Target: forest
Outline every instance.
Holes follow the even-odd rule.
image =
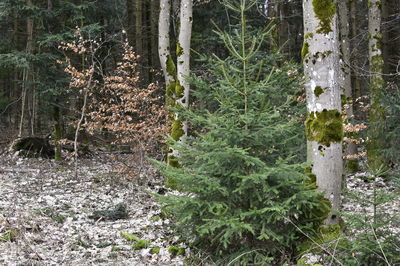
[[[400,265],[400,0],[11,0],[0,0],[0,265],[352,265]]]

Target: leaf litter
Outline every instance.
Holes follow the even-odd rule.
[[[162,185],[163,179],[151,166],[147,166],[140,175],[140,179],[134,181],[119,177],[113,170],[112,162],[103,158],[80,159],[78,179],[74,178],[73,164],[64,163],[57,164],[50,160],[36,159],[26,159],[3,154],[0,159],[0,169],[9,169],[4,172],[0,171],[0,265],[185,265],[184,259],[191,255],[190,249],[168,228],[169,220],[161,217],[160,206],[148,192],[157,193],[175,193]],[[360,172],[347,177],[347,188],[349,192],[369,197],[373,191],[373,183],[364,181],[369,174]],[[371,215],[373,211],[371,205],[363,203],[356,199],[346,198],[343,202],[343,210],[348,213],[363,215]],[[393,200],[380,206],[380,212],[390,216],[397,215],[400,208],[400,198],[397,193]],[[390,193],[397,189],[392,184],[383,182],[381,178],[376,181],[377,187]],[[175,256],[167,250],[175,245],[185,249],[185,255]],[[314,254],[304,254],[308,262],[316,263],[325,260],[321,256]],[[399,234],[399,224],[395,223],[389,229],[394,233]]]
[[[169,219],[161,219],[160,206],[148,192],[156,192],[169,190],[162,185],[162,177],[150,166],[143,170],[139,180],[130,180],[119,177],[113,171],[112,164],[106,160],[97,158],[80,159],[77,179],[75,179],[73,165],[65,162],[58,164],[51,160],[21,158],[3,154],[0,159],[0,169],[8,168],[8,171],[0,171],[0,265],[184,265],[184,259],[190,255],[190,250],[184,243],[180,243],[178,239],[168,227]],[[178,246],[186,249],[184,256],[175,256],[168,251],[169,246]],[[138,239],[128,240],[123,234],[133,235]]]

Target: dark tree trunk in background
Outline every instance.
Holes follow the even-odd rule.
[[[138,68],[139,72],[143,74],[144,72],[144,67],[143,69],[144,62],[143,41],[144,36],[145,38],[145,34],[143,34],[143,0],[135,0],[135,50],[136,54],[140,56],[139,60],[138,61],[139,65]]]
[[[149,65],[156,70],[160,68],[160,66],[158,54],[158,30],[157,26],[158,22],[159,4],[159,0],[150,0],[150,39],[150,54],[149,58],[150,62]],[[151,76],[150,81],[151,82],[155,81],[154,73],[150,72]]]
[[[27,99],[28,91],[28,90],[32,83],[32,72],[31,65],[28,60],[28,65],[24,67],[23,72],[22,88],[21,97],[21,114],[19,126],[19,131],[18,136],[21,137],[24,132],[25,116],[28,98]],[[33,24],[34,22],[32,18],[28,17],[26,21],[26,30],[27,34],[26,47],[25,51],[27,55],[32,53],[33,45]],[[32,2],[31,0],[27,0],[27,4],[28,6],[32,6]]]
[[[131,46],[135,46],[136,41],[135,40],[136,35],[135,34],[135,20],[136,22],[135,15],[135,0],[126,0],[127,20],[127,35],[129,43]]]
[[[367,147],[368,163],[371,168],[378,169],[383,163],[379,149],[384,146],[380,139],[382,135],[382,124],[384,120],[384,110],[382,104],[385,84],[383,76],[384,66],[384,58],[382,52],[382,33],[381,28],[382,10],[381,1],[376,0],[372,0],[368,2],[369,11],[368,16],[368,31],[369,41],[368,45],[369,49],[369,65],[370,87],[370,100],[371,102],[368,115],[369,121],[369,128],[368,132],[369,140]]]

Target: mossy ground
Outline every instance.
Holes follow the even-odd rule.
[[[140,240],[139,240],[131,246],[135,249],[142,249],[146,248],[150,245],[150,241],[142,239]]]
[[[178,256],[185,255],[185,250],[186,249],[175,246],[171,246],[167,248],[168,251],[173,257]]]
[[[310,240],[307,241],[297,247],[300,255],[304,254],[309,253],[317,254],[323,252],[322,247],[330,246],[334,247],[338,247],[342,248],[349,247],[351,244],[347,239],[341,238],[342,234],[342,229],[340,225],[336,224],[337,225],[321,226],[318,230],[317,235]],[[296,265],[307,265],[304,259],[299,259]]]

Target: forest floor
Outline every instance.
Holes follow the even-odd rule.
[[[0,155],[0,265],[147,265],[183,265],[184,256],[173,256],[168,250],[172,245],[184,248],[188,257],[190,250],[177,240],[165,225],[170,223],[168,219],[161,219],[160,206],[149,193],[164,193],[165,189],[161,186],[162,180],[161,176],[149,166],[137,181],[118,177],[114,171],[109,159],[98,157],[79,160],[78,179],[75,178],[73,163],[56,164],[54,160],[40,159],[25,159],[5,153]],[[111,210],[120,203],[125,204],[128,217],[121,219],[111,220],[95,211]],[[133,247],[141,240],[149,241],[142,247]],[[158,250],[155,254],[150,254]]]
[[[170,221],[163,216],[159,205],[150,193],[163,194],[168,190],[162,185],[163,179],[150,165],[144,169],[138,179],[125,179],[115,172],[115,163],[105,155],[79,159],[78,177],[75,179],[74,164],[67,161],[57,164],[51,159],[26,159],[0,150],[0,266],[9,265],[184,265],[184,259],[191,255],[191,251],[184,243],[180,243],[178,239],[168,227]],[[375,209],[370,201],[373,196],[374,188],[389,194],[393,193],[394,187],[380,179],[373,183],[367,181],[369,176],[364,172],[347,177],[347,190],[358,196],[345,199],[343,209],[348,213],[362,217],[371,217]],[[379,206],[379,212],[389,215],[397,214],[400,207],[400,197],[397,196],[390,201]],[[126,206],[127,218],[113,220],[103,215],[105,210],[111,210],[122,203]],[[174,256],[168,250],[172,247],[184,248],[186,255]],[[321,257],[310,254],[309,263],[321,263]],[[135,247],[141,240],[149,241],[142,248]],[[392,228],[393,232],[400,233],[400,226],[397,222],[397,227]]]

